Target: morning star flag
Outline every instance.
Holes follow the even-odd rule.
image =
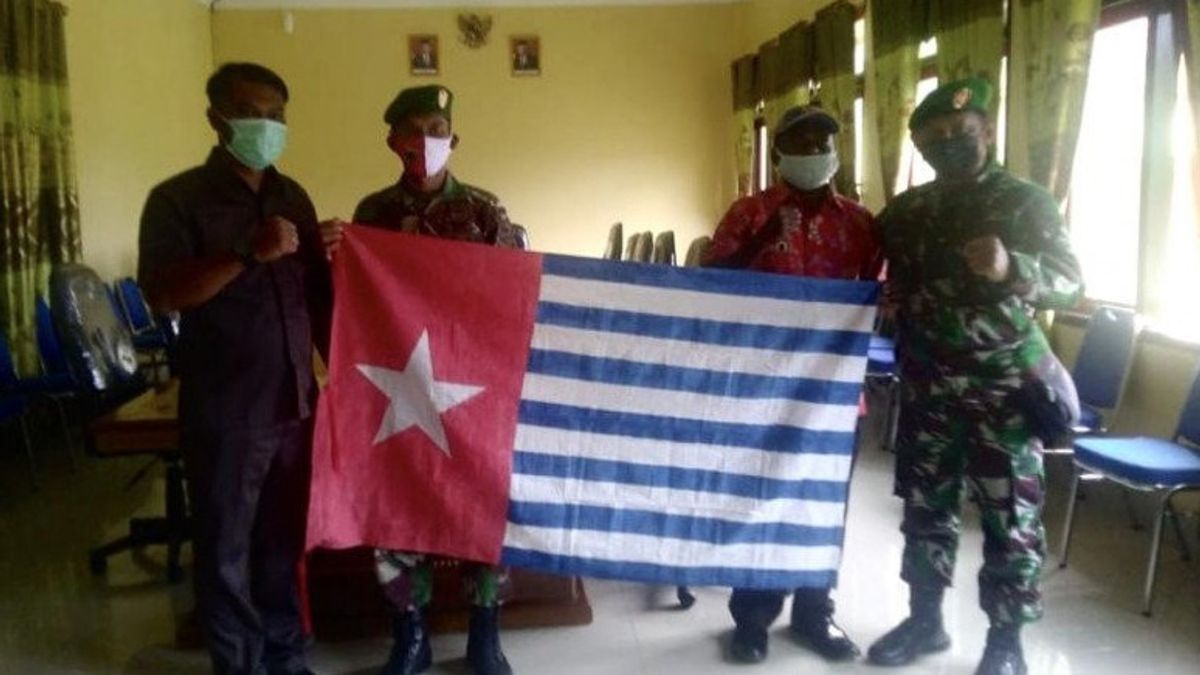
[[[422,552],[559,573],[660,583],[775,588],[830,584],[838,568],[856,417],[878,289],[876,284],[630,263],[537,254],[350,226],[334,264],[336,296],[329,384],[320,401],[315,435],[308,547],[368,546]]]

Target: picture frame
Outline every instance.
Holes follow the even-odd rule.
[[[510,37],[509,57],[513,76],[528,77],[541,75],[543,54],[541,48],[539,35],[518,35]]]
[[[440,56],[438,40],[438,36],[434,34],[413,34],[408,36],[408,54],[410,69],[410,74],[418,76],[431,76],[438,75],[440,71]]]

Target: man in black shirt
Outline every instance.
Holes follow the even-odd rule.
[[[312,370],[312,348],[327,343],[331,292],[329,272],[318,232],[315,210],[304,189],[273,167],[286,142],[285,109],[289,91],[279,75],[253,63],[224,64],[208,81],[209,121],[220,140],[204,164],[165,181],[151,191],[144,209],[139,238],[139,279],[154,310],[179,310],[182,317],[176,364],[180,382],[179,417],[194,529],[197,604],[209,642],[214,669],[218,674],[289,675],[308,673],[295,571],[303,550],[310,462],[310,423],[317,389]]]

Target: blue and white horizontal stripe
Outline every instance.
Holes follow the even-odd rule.
[[[878,289],[876,284],[623,263],[546,255],[516,438],[503,562],[558,573],[664,583],[772,588],[830,584],[836,579],[856,419]]]

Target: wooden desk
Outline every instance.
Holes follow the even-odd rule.
[[[169,576],[173,581],[183,577],[178,562],[178,548],[187,537],[186,513],[180,457],[177,410],[178,382],[173,380],[166,385],[148,391],[91,425],[90,441],[95,453],[103,458],[155,454],[168,465],[167,517],[131,521],[131,535],[92,551],[92,571],[103,573],[107,555],[151,542],[169,545]],[[362,549],[346,551],[316,551],[310,556],[307,569],[307,592],[313,628],[318,639],[344,639],[387,634],[391,619],[375,578],[372,551]],[[501,615],[504,628],[589,624],[593,618],[581,579],[550,576],[521,570],[512,570],[512,596]],[[456,568],[444,565],[437,568],[434,603],[429,614],[433,631],[460,631],[466,628],[469,609],[464,603]],[[197,644],[194,621],[185,616],[176,641],[189,646]]]

